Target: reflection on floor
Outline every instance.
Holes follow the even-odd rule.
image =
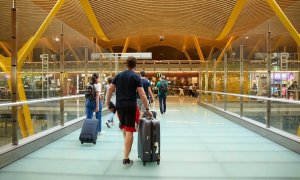
[[[98,141],[96,145],[81,145],[78,139],[79,130],[70,134],[51,144],[0,170],[0,179],[20,179],[25,180],[40,179],[47,180],[54,179],[65,180],[127,179],[133,180],[152,179],[167,179],[171,180],[176,179],[210,179],[236,179],[240,180],[247,179],[300,179],[300,155],[295,153],[252,132],[220,116],[197,105],[195,99],[188,98],[168,97],[168,109],[166,114],[158,117],[161,122],[161,164],[158,166],[154,163],[144,167],[141,162],[137,157],[136,146],[136,141],[133,147],[131,157],[134,161],[134,166],[127,168],[123,166],[121,161],[123,153],[123,142],[121,133],[116,126],[110,129],[104,127],[105,134],[99,136]],[[158,105],[155,105],[154,109],[158,109]]]

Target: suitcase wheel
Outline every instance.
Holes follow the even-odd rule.
[[[81,141],[81,145],[82,144],[85,142]]]
[[[146,166],[146,162],[143,162],[143,166]]]
[[[157,165],[161,164],[160,163],[160,161],[157,161]]]
[[[93,142],[93,144],[96,144],[96,142]]]

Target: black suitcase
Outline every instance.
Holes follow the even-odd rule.
[[[138,154],[139,158],[143,161],[143,165],[145,166],[147,161],[148,162],[157,162],[158,166],[160,163],[160,148],[161,150],[160,143],[160,123],[158,120],[154,119],[142,118],[139,123],[138,140]]]
[[[79,138],[79,139],[81,142],[81,144],[86,143],[92,143],[96,144],[98,131],[99,123],[99,121],[97,120],[89,119],[85,119],[83,123],[83,124]]]
[[[157,112],[153,111],[151,111],[154,119],[156,119],[157,115]],[[146,118],[147,116],[147,114],[145,112],[143,115],[143,118]]]

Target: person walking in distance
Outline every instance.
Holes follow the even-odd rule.
[[[123,132],[124,140],[124,154],[123,165],[132,165],[133,161],[129,159],[129,156],[133,142],[133,132],[136,132],[136,123],[138,123],[139,117],[139,111],[137,107],[137,95],[136,93],[137,91],[146,110],[145,112],[152,118],[152,114],[149,110],[149,106],[146,95],[143,88],[141,79],[135,72],[136,62],[136,58],[132,57],[128,57],[126,62],[127,64],[127,70],[124,71],[116,75],[111,85],[109,86],[105,102],[108,108],[110,103],[113,92],[116,90],[116,107],[118,115],[120,122],[120,127]]]
[[[148,100],[148,101],[152,103],[153,101],[153,95],[150,85],[151,87],[150,81],[146,79],[146,73],[145,71],[141,71],[140,74],[141,79],[143,88],[145,93]],[[140,97],[138,93],[137,94],[137,104],[140,111],[142,112],[141,116],[142,118],[143,114],[146,110],[145,106],[144,106]]]
[[[91,81],[88,85],[87,83],[86,92],[86,96],[85,94],[86,100],[86,113],[87,119],[92,119],[93,115],[94,111],[96,116],[96,117],[99,121],[98,133],[100,134],[102,127],[102,101],[100,98],[101,88],[101,84],[97,83],[99,82],[99,74],[95,73],[93,73],[91,79]]]
[[[116,96],[115,92],[113,92],[108,109],[110,109],[111,112],[110,112],[108,116],[109,116],[108,120],[106,122],[107,127],[109,128],[114,125],[114,119],[113,119],[116,112]],[[108,88],[112,82],[113,80],[112,76],[111,78],[110,76],[107,80],[108,83],[106,88],[105,89],[105,96],[106,96],[108,89]]]
[[[160,110],[161,114],[167,113],[166,112],[166,101],[168,89],[168,84],[165,80],[165,78],[163,75],[160,79],[160,80],[157,84],[158,94],[159,100]]]

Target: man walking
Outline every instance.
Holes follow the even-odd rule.
[[[150,117],[152,117],[152,113],[149,110],[149,106],[146,95],[143,88],[141,79],[135,72],[136,62],[136,58],[132,57],[127,57],[127,70],[120,73],[115,77],[111,85],[109,86],[106,98],[106,104],[108,108],[113,93],[116,89],[116,107],[118,115],[120,122],[120,127],[123,132],[124,140],[124,154],[123,165],[132,165],[133,161],[129,159],[129,156],[133,142],[133,132],[136,132],[136,123],[138,123],[139,117],[139,111],[137,107],[137,95],[136,93],[137,91],[146,110],[145,113],[149,114]]]
[[[145,93],[148,100],[149,101],[152,103],[153,101],[153,94],[151,89],[149,80],[146,79],[146,73],[145,71],[141,71],[140,74],[141,79],[143,88]],[[142,101],[138,93],[137,94],[137,104],[139,109],[143,114],[146,110],[146,109],[142,102]],[[143,115],[144,114],[140,115],[143,116]]]
[[[160,110],[161,114],[167,113],[166,112],[166,101],[168,89],[168,84],[165,80],[165,78],[163,75],[160,79],[160,80],[157,84],[158,94],[159,100]]]

